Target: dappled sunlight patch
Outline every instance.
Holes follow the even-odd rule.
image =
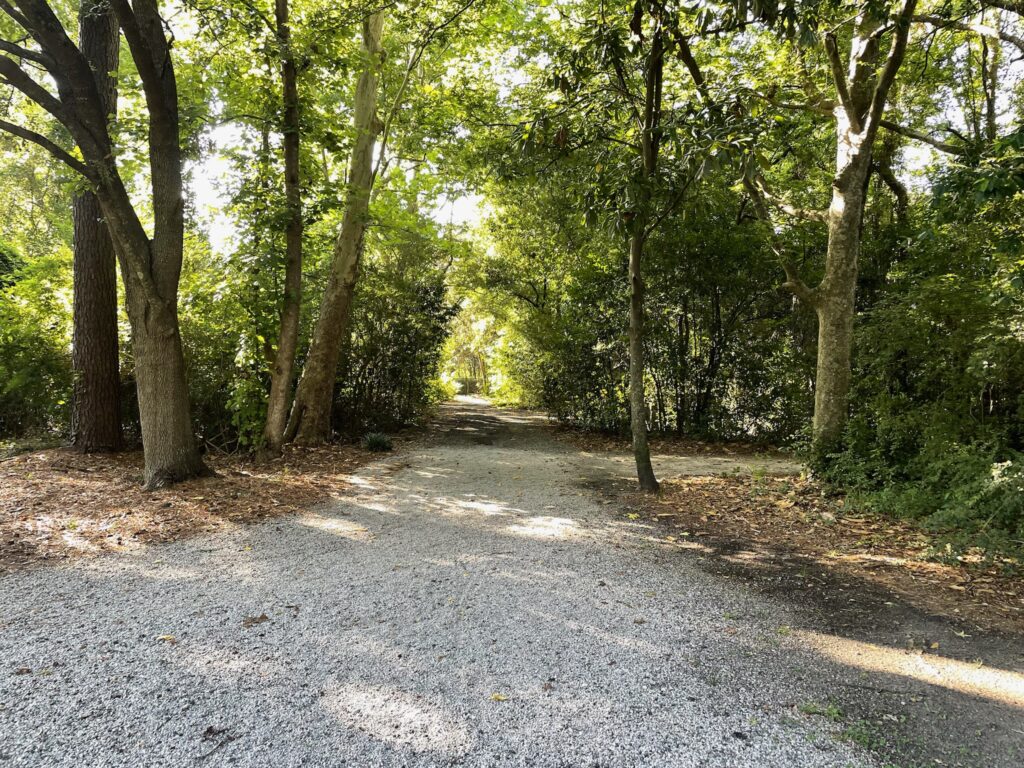
[[[522,522],[508,526],[505,530],[516,535],[542,539],[564,539],[580,535],[582,532],[574,520],[567,518],[543,516],[534,516]]]
[[[449,759],[464,755],[473,744],[468,725],[422,694],[403,691],[397,688],[362,684],[346,684],[329,688],[322,699],[322,706],[342,724],[388,744],[406,747],[418,753],[427,753]]]
[[[304,526],[316,529],[332,535],[356,541],[365,542],[373,540],[373,533],[366,527],[352,520],[343,518],[317,514],[306,514],[297,519],[298,523]]]
[[[769,570],[776,570],[781,567],[774,557],[769,552],[750,550],[743,550],[721,556],[724,561],[743,566]]]
[[[630,627],[634,633],[642,625],[635,623],[626,625],[626,631],[620,634],[608,630],[604,628],[566,618],[560,615],[525,606],[525,610],[529,613],[543,619],[547,622],[563,625],[567,629],[592,638],[606,644],[622,648],[632,652],[638,652],[653,656],[663,656],[669,648],[662,644],[657,644],[630,634]]]
[[[454,500],[448,499],[442,500],[438,499],[442,502],[454,507],[472,512],[476,512],[486,516],[504,515],[508,515],[510,512],[509,508],[503,503],[491,501],[475,501]]]
[[[895,649],[880,645],[809,631],[795,631],[794,636],[820,654],[836,662],[869,672],[895,675],[938,686],[960,693],[984,698],[1024,709],[1024,675],[1014,672],[987,666],[982,661],[966,662],[924,652]]]

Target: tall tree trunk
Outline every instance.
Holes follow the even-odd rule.
[[[263,438],[267,449],[273,452],[280,451],[287,422],[299,328],[302,294],[302,253],[303,222],[300,168],[300,129],[296,66],[291,44],[288,0],[276,0],[275,13],[282,60],[281,68],[284,110],[284,180],[287,211],[285,280],[277,347],[271,373],[271,385]]]
[[[193,431],[184,356],[180,332],[177,303],[184,248],[184,196],[177,83],[171,59],[171,50],[156,0],[137,0],[129,6],[126,0],[111,0],[142,79],[149,115],[148,130],[153,212],[153,238],[147,238],[131,206],[119,200],[125,193],[120,183],[100,196],[121,264],[132,338],[145,465],[144,483],[147,489],[162,487],[206,472]],[[134,214],[119,229],[113,206],[120,201],[117,211]]]
[[[834,179],[832,204],[828,213],[829,236],[824,278],[815,292],[814,308],[818,318],[818,349],[815,388],[815,406],[813,428],[815,461],[821,461],[837,446],[846,421],[851,375],[851,362],[861,230],[865,200],[864,189],[871,162],[869,147],[845,156],[841,141],[840,158],[843,170]]]
[[[632,442],[637,471],[639,485],[642,490],[655,492],[659,487],[651,461],[648,437],[645,386],[644,329],[644,305],[645,287],[642,274],[642,263],[644,239],[642,222],[633,222],[639,226],[630,241],[629,264],[630,295],[629,334],[629,390]]]
[[[330,420],[335,378],[343,344],[348,332],[353,295],[357,284],[372,191],[374,147],[382,126],[376,114],[379,76],[383,58],[381,43],[385,15],[379,12],[370,16],[363,24],[365,66],[357,84],[354,109],[355,141],[351,155],[345,213],[335,245],[331,268],[302,376],[299,382],[285,438],[305,444],[323,443],[330,437],[331,425]]]
[[[74,372],[74,388],[72,412],[72,443],[77,449],[87,452],[117,451],[122,447],[117,306],[116,258],[111,238],[95,195],[88,191],[74,195],[72,202],[74,241],[74,267],[72,364]],[[95,76],[99,98],[106,113],[111,116],[116,110],[116,81],[112,75],[117,70],[119,57],[119,24],[104,0],[83,0],[79,12],[80,48]]]
[[[642,272],[643,253],[648,232],[651,198],[650,190],[646,189],[640,204],[641,211],[634,217],[629,247],[630,310],[629,324],[630,406],[633,449],[640,489],[654,493],[660,488],[651,463],[648,437],[645,388],[644,328],[644,300],[645,288]],[[660,125],[664,63],[664,32],[660,19],[653,35],[646,64],[643,121],[640,141],[643,166],[644,184],[653,184],[657,171],[661,134]]]

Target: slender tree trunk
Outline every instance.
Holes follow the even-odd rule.
[[[644,331],[644,300],[645,288],[642,271],[642,261],[647,232],[651,194],[647,189],[640,204],[641,211],[632,222],[633,228],[629,246],[630,307],[629,328],[629,354],[630,382],[629,391],[632,439],[639,485],[643,491],[655,492],[660,488],[651,463],[648,436],[645,389]],[[640,143],[645,184],[652,184],[656,176],[661,136],[660,125],[664,63],[664,50],[663,29],[660,23],[653,35],[646,65],[643,122]]]
[[[353,296],[357,284],[372,191],[374,147],[382,126],[376,114],[379,76],[383,55],[381,44],[384,16],[379,11],[365,21],[363,30],[366,64],[357,84],[354,112],[355,141],[351,155],[345,214],[335,245],[331,268],[302,376],[299,382],[285,438],[305,444],[323,443],[330,437],[331,428],[330,417],[336,373],[343,345],[348,333]]]
[[[287,422],[298,337],[302,296],[303,226],[300,168],[300,132],[297,70],[291,46],[288,0],[276,0],[275,11],[278,37],[281,47],[284,114],[283,133],[285,174],[284,179],[287,210],[285,279],[278,342],[271,372],[271,382],[266,423],[263,436],[267,450],[279,452],[282,444]]]
[[[660,488],[651,462],[648,437],[645,388],[644,327],[644,304],[645,288],[642,273],[642,262],[644,243],[642,222],[634,222],[638,227],[630,241],[629,264],[630,295],[629,336],[629,371],[630,379],[629,394],[633,450],[640,488],[646,491],[655,492]]]
[[[95,195],[90,191],[75,195],[72,202],[74,238],[74,268],[72,361],[74,373],[74,389],[72,413],[72,443],[77,449],[87,452],[117,451],[122,445],[117,308],[116,258],[111,238]],[[117,19],[102,0],[84,0],[79,11],[80,47],[95,76],[99,97],[108,116],[116,111],[116,82],[111,75],[118,68],[119,30]]]
[[[837,445],[846,422],[852,369],[851,364],[861,231],[865,199],[864,189],[871,162],[871,148],[862,148],[857,152],[846,152],[840,140],[840,172],[834,181],[832,202],[828,215],[829,236],[824,278],[815,292],[814,307],[818,317],[818,345],[813,432],[813,452],[816,462],[824,459]]]

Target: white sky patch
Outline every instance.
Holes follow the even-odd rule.
[[[481,195],[473,193],[465,193],[455,196],[441,195],[436,205],[429,211],[429,215],[437,222],[442,225],[449,225],[457,227],[467,226],[472,227],[483,219],[485,215],[485,198]]]
[[[230,202],[227,179],[232,170],[232,164],[223,151],[227,147],[240,145],[244,140],[244,132],[238,125],[226,124],[213,128],[210,132],[211,145],[200,162],[190,164],[191,187],[197,218],[209,237],[213,254],[224,255],[234,250],[237,242],[238,226],[233,218],[225,211]]]

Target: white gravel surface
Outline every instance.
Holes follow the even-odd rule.
[[[0,766],[451,766],[736,766],[801,768],[875,765],[872,757],[837,736],[839,725],[799,712],[808,688],[826,687],[838,669],[779,633],[788,620],[784,609],[691,565],[586,489],[586,460],[522,418],[467,401],[448,409],[439,437],[363,470],[338,501],[310,513],[142,551],[6,576],[0,582]]]

